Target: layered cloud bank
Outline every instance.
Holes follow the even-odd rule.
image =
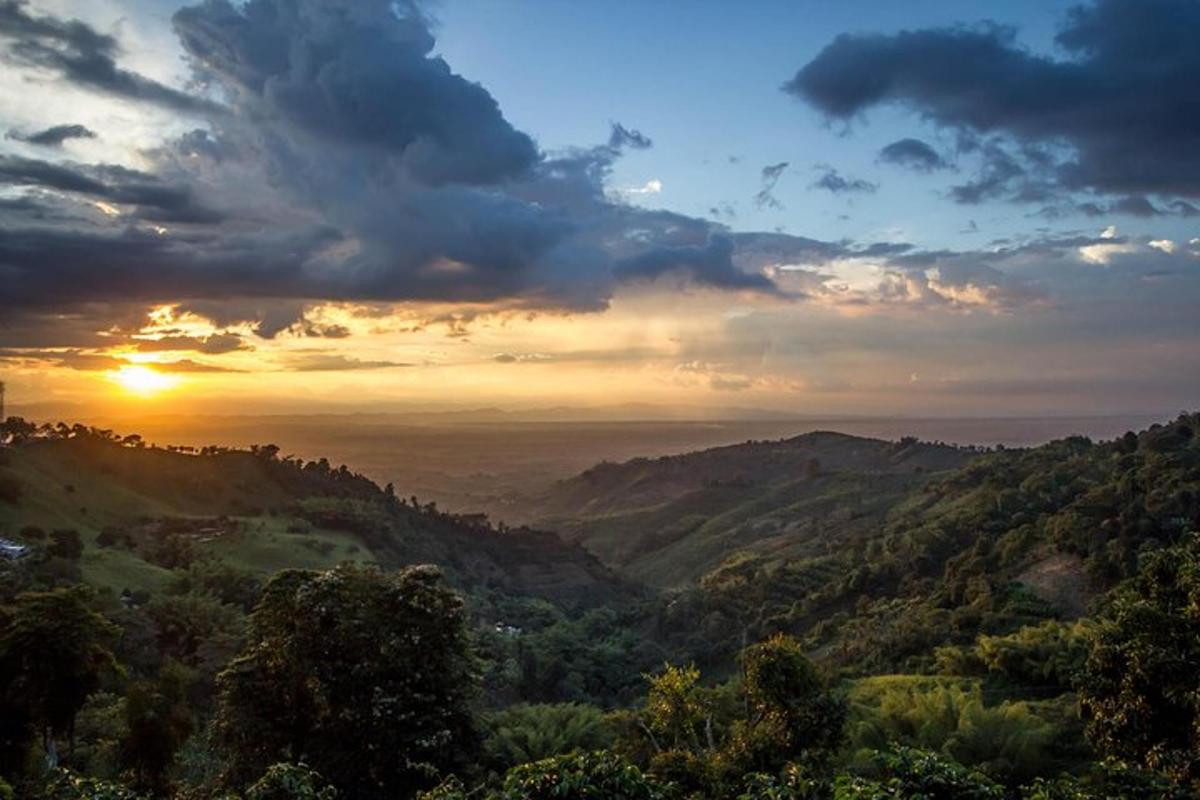
[[[944,393],[987,383],[977,375],[979,359],[946,344],[966,342],[998,359],[1041,347],[1027,359],[1035,372],[1105,340],[1174,360],[1198,331],[1186,308],[1200,295],[1200,249],[1188,239],[1104,231],[1104,215],[1188,218],[1200,193],[1200,112],[1190,87],[1200,69],[1198,4],[1183,0],[1104,0],[1072,11],[1059,33],[1057,58],[1028,51],[1014,30],[992,24],[837,37],[798,70],[784,90],[831,120],[852,125],[890,104],[914,111],[914,126],[878,150],[877,162],[925,176],[958,175],[947,200],[968,205],[1009,200],[1038,215],[1028,234],[969,249],[913,244],[920,236],[890,232],[862,241],[752,231],[649,206],[664,188],[657,178],[624,190],[610,185],[614,166],[631,151],[655,153],[651,135],[617,122],[592,145],[549,152],[511,123],[484,84],[458,74],[437,51],[433,25],[419,5],[381,0],[211,0],[175,10],[170,23],[187,75],[143,74],[120,34],[16,0],[0,0],[0,43],[12,86],[38,85],[88,98],[79,119],[40,119],[36,103],[16,103],[0,153],[0,363],[19,369],[108,370],[137,359],[180,373],[226,373],[225,381],[262,371],[411,374],[455,365],[489,375],[493,390],[519,369],[542,374],[529,392],[580,378],[569,365],[624,369],[673,390],[761,391],[765,403],[785,406],[823,393]],[[879,179],[821,160],[811,170],[764,157],[756,207],[787,213],[776,192],[789,181],[846,204],[879,191]],[[136,148],[102,123],[109,106],[146,119]],[[1080,357],[1079,386],[1111,380],[1100,366]],[[1051,231],[1039,223],[1067,215],[1086,221],[1086,229]],[[1174,399],[1200,387],[1180,376],[1160,394]],[[463,345],[451,355],[437,341]]]

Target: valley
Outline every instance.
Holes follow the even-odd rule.
[[[406,575],[432,564],[460,596],[482,691],[477,709],[485,726],[522,715],[596,713],[598,743],[634,746],[618,721],[650,714],[647,695],[679,665],[692,665],[712,693],[741,691],[747,647],[782,636],[838,686],[851,722],[838,762],[864,769],[870,753],[896,742],[947,753],[1011,788],[1062,769],[1083,769],[1093,758],[1079,713],[1075,679],[1108,592],[1137,576],[1146,555],[1180,547],[1200,524],[1200,417],[1186,417],[1100,443],[1076,435],[1031,448],[960,446],[905,437],[889,440],[822,431],[600,464],[505,495],[504,518],[454,512],[321,458],[301,460],[273,444],[156,446],[143,438],[80,425],[39,426],[10,417],[0,455],[0,535],[30,551],[0,567],[0,590],[11,599],[38,587],[89,586],[97,608],[117,626],[158,631],[148,641],[123,640],[115,652],[123,662],[154,665],[166,657],[193,669],[193,689],[211,698],[238,648],[255,629],[265,591],[290,576]],[[522,746],[528,759],[571,751],[565,743]],[[509,729],[490,728],[488,747],[501,748]],[[494,754],[494,770],[516,763]]]

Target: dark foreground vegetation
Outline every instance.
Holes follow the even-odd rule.
[[[1186,417],[1102,444],[1075,437],[1032,449],[984,451],[822,434],[598,468],[568,481],[520,510],[566,536],[446,512],[322,461],[302,462],[275,449],[174,451],[80,426],[39,427],[10,418],[0,436],[0,689],[0,800],[412,798],[467,800],[746,798],[760,800],[1191,798],[1200,788],[1200,416]]]

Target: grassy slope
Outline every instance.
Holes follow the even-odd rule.
[[[95,453],[81,453],[59,443],[39,443],[8,452],[5,472],[21,481],[23,495],[18,505],[0,503],[0,535],[13,535],[29,524],[49,531],[65,527],[79,531],[85,547],[80,566],[86,582],[116,590],[161,590],[171,578],[170,571],[150,563],[125,548],[100,548],[94,541],[104,526],[127,526],[148,517],[205,517],[229,513],[242,501],[279,502],[286,498],[248,459],[231,454],[209,463],[194,457],[154,450],[128,450],[94,459]],[[265,573],[286,568],[327,568],[346,560],[374,561],[375,557],[350,534],[325,529],[293,534],[286,529],[297,520],[263,515],[237,516],[247,533],[202,544],[199,548],[244,569]],[[325,554],[311,546],[316,542],[330,542],[333,550]]]
[[[162,589],[171,573],[144,560],[139,553],[120,547],[100,548],[95,539],[106,526],[132,530],[154,518],[231,519],[236,532],[197,542],[195,546],[243,569],[265,573],[288,568],[326,568],[347,560],[377,562],[390,566],[411,563],[434,563],[447,568],[451,579],[464,588],[493,588],[513,594],[528,594],[576,605],[589,605],[626,596],[631,589],[585,551],[550,534],[522,529],[500,532],[473,521],[398,503],[373,484],[344,470],[303,468],[240,451],[199,456],[149,448],[135,448],[88,439],[36,440],[0,451],[0,477],[16,478],[23,494],[16,504],[0,502],[0,535],[17,535],[23,526],[34,525],[43,529],[72,528],[79,531],[85,547],[80,566],[86,581],[115,589]]]

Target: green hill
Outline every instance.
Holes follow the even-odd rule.
[[[888,510],[935,474],[963,465],[974,451],[907,440],[896,443],[818,431],[786,440],[754,442],[655,459],[637,459],[621,464],[604,463],[557,484],[542,495],[515,502],[515,513],[584,546],[610,565],[655,586],[677,586],[693,581],[721,564],[731,553],[768,555],[773,558],[812,557],[836,551],[880,526]]]
[[[1200,415],[1192,415],[1102,444],[1076,436],[1035,448],[982,453],[957,470],[929,475],[922,486],[887,497],[876,495],[883,508],[854,534],[843,534],[842,545],[817,554],[751,547],[729,552],[724,562],[670,596],[658,621],[659,634],[681,642],[684,650],[722,652],[720,644],[754,639],[775,630],[805,636],[812,650],[841,664],[863,671],[928,670],[936,647],[970,643],[979,633],[1002,634],[1049,619],[1072,620],[1091,611],[1095,600],[1118,581],[1135,573],[1142,554],[1169,545],[1200,524]]]
[[[327,568],[343,561],[377,562],[387,566],[432,562],[445,568],[451,580],[466,589],[499,591],[548,599],[571,605],[591,605],[625,595],[628,587],[580,547],[564,543],[554,535],[523,528],[494,530],[483,518],[445,514],[430,506],[398,498],[342,466],[280,459],[272,446],[243,451],[210,448],[195,453],[141,446],[136,437],[122,441],[78,426],[73,433],[49,436],[27,431],[0,452],[0,485],[9,487],[0,503],[0,535],[33,543],[57,531],[76,531],[84,547],[77,564],[85,581],[116,590],[158,590],[166,584],[179,560],[201,555],[214,555],[234,567],[264,574],[287,568]]]

